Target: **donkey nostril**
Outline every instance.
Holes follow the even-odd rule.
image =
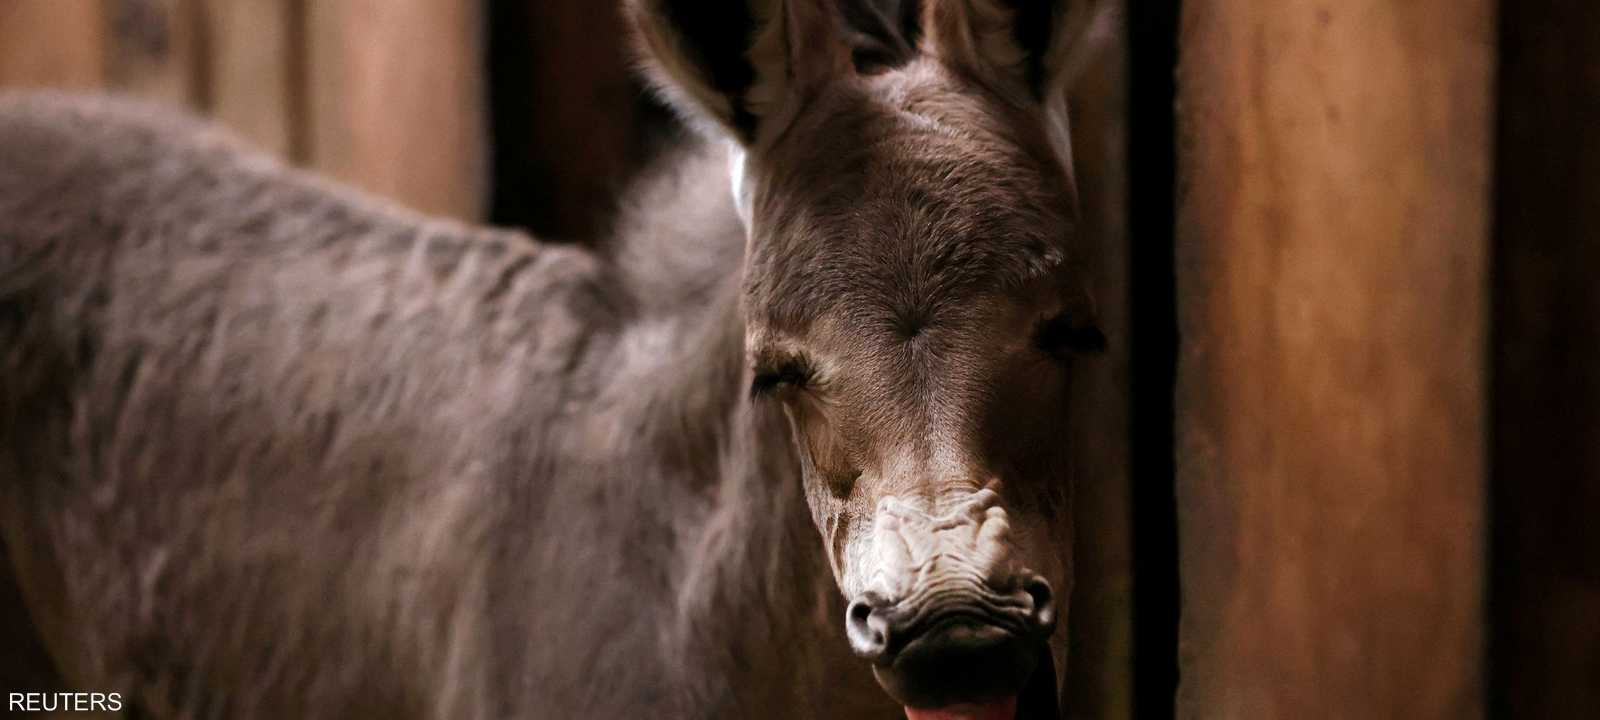
[[[1048,581],[1041,577],[1035,576],[1024,583],[1024,589],[1033,600],[1033,619],[1039,628],[1047,633],[1053,630],[1055,619],[1052,589]]]
[[[847,609],[847,636],[853,650],[859,657],[870,660],[877,660],[883,656],[887,648],[888,640],[885,624],[880,617],[874,622],[874,609],[872,605],[862,600],[857,600],[850,603]]]

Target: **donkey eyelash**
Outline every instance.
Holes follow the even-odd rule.
[[[1101,330],[1095,325],[1079,323],[1070,313],[1063,313],[1040,324],[1036,336],[1036,347],[1060,361],[1071,355],[1096,354],[1102,353],[1106,349],[1107,339]]]
[[[751,383],[750,397],[757,399],[770,396],[783,387],[804,388],[811,382],[813,375],[811,368],[801,359],[790,359],[773,368],[758,369]]]

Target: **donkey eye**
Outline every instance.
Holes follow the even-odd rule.
[[[1041,323],[1037,329],[1035,341],[1037,348],[1056,359],[1064,361],[1073,355],[1096,354],[1103,352],[1108,341],[1102,331],[1094,324],[1085,322],[1070,313],[1063,313]]]
[[[810,383],[813,373],[810,367],[802,358],[787,359],[776,366],[757,369],[750,388],[750,394],[752,398],[766,397],[786,388],[802,389]]]

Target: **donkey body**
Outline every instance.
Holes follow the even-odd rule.
[[[881,1],[889,11],[851,22],[824,0],[628,0],[625,7],[655,83],[710,140],[686,148],[632,194],[634,206],[601,252],[541,245],[524,236],[428,220],[277,166],[206,126],[119,102],[27,96],[0,99],[0,531],[43,640],[73,687],[125,693],[140,715],[163,717],[791,717],[1027,720],[1054,717],[1067,647],[1058,626],[1071,592],[1070,454],[1065,440],[1072,357],[1102,345],[1080,271],[1064,90],[1090,3],[1006,0]]]
[[[717,152],[699,147],[641,191],[627,241],[605,256],[417,216],[296,173],[241,149],[214,128],[115,101],[20,95],[0,103],[0,524],[39,628],[73,687],[121,692],[149,715],[163,717],[845,717],[894,711],[863,674],[829,670],[855,664],[835,626],[843,611],[806,516],[781,418],[743,402],[741,341],[734,290],[743,243]]]

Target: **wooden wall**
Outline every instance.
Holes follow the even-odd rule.
[[[1468,718],[1482,716],[1487,465],[1488,272],[1495,46],[1494,5],[1488,0],[1236,0],[1183,2],[1179,71],[1177,291],[1181,344],[1177,362],[1177,499],[1183,598],[1178,713],[1185,717]]]
[[[212,114],[256,144],[281,156],[427,212],[477,220],[485,215],[488,169],[479,3],[442,0],[7,0],[0,2],[0,87],[56,87],[115,90]]]
[[[474,219],[482,216],[487,178],[481,28],[482,19],[477,3],[440,0],[318,0],[306,3],[307,98],[311,121],[307,156],[311,165],[336,177],[399,198],[422,210]]]
[[[99,86],[106,80],[102,55],[106,30],[99,3],[44,0],[11,0],[0,4],[0,87],[38,87],[91,88]]]
[[[1594,717],[1600,714],[1600,426],[1600,38],[1600,6],[1586,0],[1356,2],[1190,0],[1182,4],[1177,101],[1176,307],[1181,321],[1175,408],[1182,618],[1176,714],[1186,717]]]

